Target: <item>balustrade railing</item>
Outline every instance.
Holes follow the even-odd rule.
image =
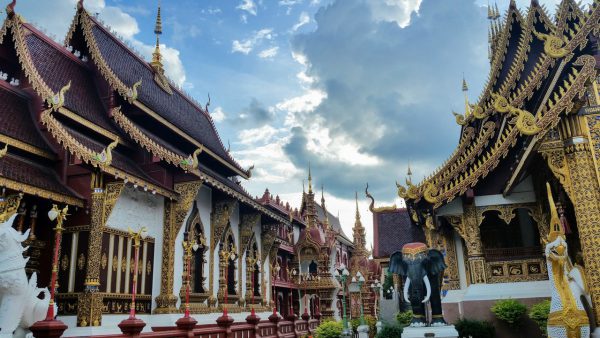
[[[484,248],[484,254],[487,262],[498,261],[502,261],[514,259],[524,259],[539,258],[543,256],[543,252],[541,247],[537,246],[538,247],[523,247],[501,248]]]
[[[123,329],[121,334],[94,335],[85,336],[89,338],[199,338],[298,338],[308,335],[313,334],[319,324],[319,320],[315,319],[311,319],[307,321],[299,318],[294,321],[284,320],[280,317],[269,316],[269,320],[261,321],[257,323],[253,321],[233,323],[229,325],[220,326],[216,324],[195,325],[190,327],[185,325],[166,327],[152,327],[152,332],[132,333],[128,333]],[[33,336],[39,338],[48,338],[57,336],[40,335],[39,333]]]

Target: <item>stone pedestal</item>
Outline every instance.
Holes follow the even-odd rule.
[[[426,337],[445,338],[458,338],[458,333],[453,325],[445,325],[447,326],[425,327],[405,327],[401,336],[403,338],[422,338]]]

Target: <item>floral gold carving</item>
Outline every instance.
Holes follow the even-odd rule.
[[[65,253],[62,257],[61,262],[61,267],[62,271],[66,271],[68,269],[69,265],[69,259],[67,255]]]
[[[85,266],[86,261],[86,257],[85,257],[84,253],[80,253],[80,254],[77,261],[77,267],[81,272]]]
[[[179,195],[179,200],[175,201],[165,200],[163,235],[162,259],[161,270],[161,279],[160,294],[156,298],[157,307],[154,313],[174,313],[178,312],[176,307],[177,297],[173,294],[174,272],[174,263],[175,239],[180,230],[184,220],[188,212],[202,185],[202,181],[193,181],[189,182],[175,184],[175,190]]]

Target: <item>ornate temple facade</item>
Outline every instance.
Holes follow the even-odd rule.
[[[300,213],[263,203],[246,192],[240,182],[251,177],[251,169],[242,168],[223,145],[208,110],[210,104],[200,105],[180,90],[164,75],[159,40],[162,29],[160,8],[156,20],[156,45],[151,62],[144,61],[99,20],[88,12],[80,1],[64,43],[55,42],[19,15],[14,2],[7,7],[0,33],[0,204],[17,194],[23,195],[14,226],[18,231],[30,230],[27,271],[38,273],[38,286],[49,285],[53,244],[53,226],[46,215],[55,203],[61,208],[69,206],[60,251],[57,303],[59,317],[70,327],[114,327],[129,312],[133,280],[137,283],[136,311],[151,325],[172,325],[171,317],[162,322],[163,315],[181,313],[189,266],[190,310],[202,321],[201,314],[218,313],[226,306],[231,314],[247,313],[252,305],[258,312],[271,310],[273,281],[270,277],[280,251],[294,256],[293,232],[298,237],[305,223]],[[145,227],[146,235],[141,241],[139,259],[135,262],[129,229],[138,230]],[[189,265],[184,264],[184,245],[196,242]],[[139,268],[134,280],[134,265]]]
[[[516,298],[548,297],[550,293],[543,249],[549,229],[549,215],[545,184],[550,183],[566,235],[571,259],[585,267],[587,282],[598,320],[600,304],[600,260],[598,246],[600,242],[600,145],[599,141],[600,99],[598,83],[600,8],[598,0],[584,9],[571,0],[561,1],[553,18],[537,2],[533,0],[527,11],[520,11],[513,0],[502,19],[497,9],[490,8],[490,72],[487,83],[476,103],[466,99],[464,114],[455,114],[457,123],[461,126],[459,142],[456,149],[442,165],[420,183],[415,183],[408,177],[404,186],[398,184],[398,195],[405,199],[412,224],[423,229],[429,246],[441,249],[448,265],[445,288],[450,290],[445,301],[446,312],[477,318],[482,316],[473,302],[509,297]]]

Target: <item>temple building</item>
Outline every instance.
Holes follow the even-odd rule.
[[[156,46],[150,63],[137,55],[79,1],[70,27],[63,44],[55,42],[19,15],[14,2],[8,5],[0,32],[0,203],[13,202],[18,194],[22,195],[14,228],[22,232],[29,230],[27,272],[38,274],[38,286],[45,287],[49,285],[55,225],[46,216],[53,204],[69,208],[60,248],[57,302],[59,318],[69,326],[68,335],[87,335],[87,327],[99,327],[118,332],[116,325],[129,311],[134,279],[137,287],[136,311],[150,325],[171,325],[184,309],[185,289],[190,280],[190,310],[201,323],[205,313],[212,323],[225,306],[234,317],[244,318],[252,306],[266,319],[271,308],[271,270],[278,252],[294,253],[290,229],[298,235],[305,222],[300,214],[278,209],[255,200],[240,184],[251,177],[251,169],[242,168],[223,145],[208,110],[210,104],[200,105],[184,93],[165,76],[159,40],[162,29],[160,7],[156,19]],[[136,262],[130,230],[138,231],[142,227],[146,229]],[[196,243],[189,265],[185,264],[184,244]]]
[[[479,318],[486,315],[481,309],[481,302],[493,303],[495,299],[512,297],[527,302],[550,296],[550,283],[543,250],[549,229],[549,211],[545,183],[550,182],[565,232],[571,259],[585,267],[587,282],[598,320],[600,305],[600,252],[598,248],[600,237],[599,127],[600,97],[598,85],[598,47],[600,8],[597,1],[584,9],[571,0],[561,0],[554,17],[549,16],[537,1],[533,0],[527,11],[520,11],[512,0],[504,18],[490,6],[490,75],[477,101],[469,102],[465,81],[465,114],[454,114],[461,128],[459,142],[455,150],[440,167],[418,184],[408,177],[404,186],[398,184],[398,195],[405,199],[412,224],[423,229],[429,246],[441,249],[445,254],[449,292],[444,302],[444,308],[451,320],[460,316]],[[378,212],[380,219],[386,212]]]
[[[195,102],[165,76],[160,45],[162,26],[160,7],[155,21],[156,46],[150,63],[135,53],[80,2],[63,44],[55,42],[16,13],[15,1],[8,6],[0,31],[0,208],[21,199],[13,227],[20,232],[29,231],[26,272],[37,273],[39,287],[49,286],[55,226],[46,215],[55,203],[61,210],[68,206],[58,261],[58,286],[56,298],[59,319],[68,324],[67,336],[119,332],[117,324],[129,314],[134,280],[137,291],[135,310],[148,326],[172,325],[185,309],[186,290],[189,283],[189,310],[200,323],[213,322],[225,308],[237,320],[244,319],[252,307],[265,320],[274,307],[282,316],[341,317],[342,289],[332,272],[345,265],[355,272],[368,257],[358,212],[353,243],[342,230],[339,219],[326,210],[324,197],[316,204],[310,171],[308,192],[303,192],[301,207],[294,209],[266,191],[262,198],[253,198],[240,183],[251,177],[252,170],[241,167],[222,143],[206,105]],[[136,261],[131,231],[145,229]],[[377,279],[377,264],[362,272],[369,279]],[[373,296],[366,289],[362,294],[367,304]]]

